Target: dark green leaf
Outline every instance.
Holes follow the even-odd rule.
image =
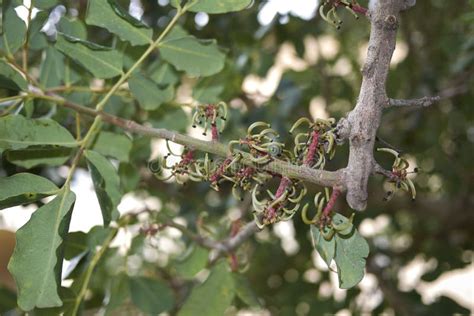
[[[63,34],[59,34],[55,46],[56,48],[74,61],[82,65],[96,77],[105,79],[114,77],[122,73],[122,62],[123,56],[118,52],[109,48],[97,45],[96,44],[69,37]]]
[[[233,276],[234,277],[235,289],[237,296],[246,304],[251,307],[261,307],[261,305],[256,294],[253,290],[250,284],[249,280],[242,275],[240,274],[234,273]]]
[[[129,283],[129,278],[125,273],[121,273],[113,278],[110,283],[110,298],[108,303],[106,307],[106,315],[113,315],[113,310],[117,308],[124,303],[126,299],[130,296]]]
[[[348,289],[358,284],[362,279],[364,275],[364,271],[367,257],[369,253],[369,247],[367,242],[354,228],[352,234],[346,236],[337,233],[334,238],[336,243],[336,250],[334,258],[336,263],[339,277],[339,286],[343,289]],[[349,220],[341,215],[339,217],[344,219],[345,222]]]
[[[0,60],[0,88],[4,88],[17,91],[21,90],[26,91],[28,88],[28,83],[21,74],[5,62],[2,60]]]
[[[173,88],[170,84],[165,88],[161,89],[155,82],[138,74],[134,74],[128,81],[129,87],[133,94],[137,99],[141,107],[146,110],[154,110],[158,108],[162,103],[170,101],[173,97]]]
[[[53,166],[58,166],[62,165],[70,158],[72,153],[72,149],[63,147],[39,146],[33,146],[26,149],[16,150],[8,150],[3,153],[4,157],[10,162],[16,165],[24,168],[29,169],[42,165]]]
[[[14,206],[33,202],[53,194],[56,194],[58,189],[56,185],[44,178],[30,173],[19,173],[8,177],[4,177],[0,178],[0,209],[2,209]]]
[[[67,235],[64,240],[64,257],[66,260],[70,260],[89,249],[87,245],[87,234],[78,230],[77,232],[72,232]]]
[[[105,131],[99,134],[92,146],[92,149],[106,156],[114,158],[122,162],[128,162],[130,153],[132,146],[132,142],[128,136]]]
[[[233,279],[232,274],[229,270],[228,265],[225,261],[221,261],[213,267],[209,276],[205,282],[195,287],[181,309],[178,314],[180,316],[192,316],[196,315],[217,316],[223,315],[225,310],[229,307],[234,297],[235,291],[234,279]]]
[[[57,30],[60,32],[72,37],[77,38],[82,40],[86,40],[87,38],[87,31],[86,27],[83,23],[82,21],[75,19],[70,19],[66,17],[62,17],[58,24],[57,25]]]
[[[172,66],[166,63],[156,63],[150,67],[149,72],[149,78],[156,82],[157,84],[162,85],[173,85],[173,86],[179,82],[179,76]]]
[[[39,1],[35,1],[34,6],[40,9],[48,9],[57,4],[58,1],[56,0],[41,0]]]
[[[40,76],[40,82],[43,88],[48,88],[55,87],[60,85],[63,78],[65,69],[64,66],[64,57],[59,51],[52,47],[48,47],[46,50],[46,57],[41,65]]]
[[[136,166],[135,164],[125,163],[121,163],[119,167],[119,171],[118,171],[120,179],[120,182],[125,193],[134,190],[137,186],[140,180],[140,174],[139,170]]]
[[[189,124],[189,119],[187,115],[181,107],[172,105],[164,104],[157,110],[150,113],[149,121],[153,127],[160,128],[164,128],[173,130],[181,132],[185,132],[185,131]]]
[[[209,250],[198,246],[194,246],[191,250],[187,256],[181,261],[176,264],[175,267],[178,274],[182,277],[188,279],[192,278],[199,272],[205,268],[208,262]]]
[[[15,11],[14,6],[10,1],[4,1],[3,3],[2,10],[3,34],[1,38],[0,45],[0,51],[7,55],[12,56],[23,44],[25,40],[26,30],[26,25],[24,21],[20,19]]]
[[[38,50],[46,48],[48,44],[46,36],[41,30],[44,26],[48,19],[49,13],[45,11],[42,11],[37,13],[35,17],[31,22],[29,28],[29,48],[33,50]]]
[[[327,265],[329,267],[332,260],[334,259],[336,247],[335,239],[331,238],[330,240],[326,240],[321,233],[319,227],[315,225],[311,225],[311,233],[313,244],[315,248]]]
[[[194,5],[190,7],[189,11],[196,12],[205,12],[209,14],[218,14],[242,10],[250,6],[253,0],[224,0],[226,1],[218,0],[199,0]]]
[[[158,314],[172,309],[174,305],[174,298],[172,290],[164,282],[146,277],[135,277],[129,279],[131,298],[134,304],[142,311],[149,314]]]
[[[178,69],[184,71],[191,76],[209,76],[217,73],[224,68],[225,55],[218,47],[215,40],[199,40],[192,36],[182,37],[182,32],[179,28],[173,30],[170,34],[159,47],[162,57]]]
[[[123,41],[128,41],[133,45],[142,45],[149,44],[153,41],[151,39],[153,31],[131,16],[127,12],[117,5],[115,1],[101,0],[95,0],[93,1],[89,1],[87,10],[86,19],[86,24],[102,27],[119,36]]]
[[[85,152],[85,156],[87,160],[88,169],[90,170],[96,193],[101,208],[104,224],[106,226],[113,220],[117,219],[118,217],[117,205],[119,204],[121,197],[119,178],[117,172],[113,166],[105,157],[98,153],[90,150]]]
[[[18,306],[27,312],[35,307],[43,308],[52,307],[63,305],[58,293],[60,287],[62,260],[61,256],[63,245],[63,240],[67,234],[75,196],[73,192],[64,190],[51,201],[35,211],[29,221],[16,232],[16,246],[8,267],[16,282],[18,289]]]
[[[77,143],[69,132],[55,121],[50,119],[27,119],[19,115],[0,117],[0,149],[10,149],[14,150],[27,148],[31,146],[47,146],[45,145],[68,147],[76,147]]]
[[[225,81],[219,80],[215,80],[213,75],[213,77],[205,78],[198,82],[198,83],[193,89],[193,98],[202,103],[217,103],[221,101],[219,97],[223,92],[225,87],[224,85]]]

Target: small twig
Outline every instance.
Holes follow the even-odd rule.
[[[373,171],[375,174],[379,174],[391,179],[393,176],[392,172],[391,171],[384,168],[379,164],[377,163],[375,163]]]
[[[389,99],[389,103],[387,107],[405,107],[416,106],[427,107],[437,102],[441,99],[440,96],[426,96],[421,98],[415,99]]]

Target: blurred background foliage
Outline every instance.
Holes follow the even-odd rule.
[[[389,76],[387,91],[391,98],[409,98],[440,94],[443,100],[428,108],[397,108],[386,111],[378,136],[406,154],[420,170],[415,181],[419,193],[416,201],[412,203],[407,195],[398,195],[389,202],[384,202],[383,178],[373,177],[370,181],[368,209],[355,217],[362,234],[368,238],[371,248],[366,277],[359,286],[348,291],[336,290],[335,274],[324,268],[314,251],[308,233],[309,229],[297,216],[291,223],[268,228],[237,251],[244,273],[267,314],[278,315],[370,314],[403,315],[434,315],[469,314],[469,303],[442,296],[433,300],[422,300],[420,286],[436,280],[445,273],[468,267],[473,259],[474,189],[473,145],[474,141],[474,1],[462,0],[455,1],[425,0],[403,14],[399,32],[397,49]],[[338,31],[313,14],[304,19],[289,12],[276,13],[266,26],[258,22],[268,1],[256,1],[251,8],[237,13],[209,16],[191,13],[181,20],[182,27],[199,38],[214,38],[227,53],[225,69],[216,75],[204,78],[189,78],[175,69],[162,70],[158,51],[141,70],[160,77],[175,88],[175,101],[165,104],[155,111],[143,112],[127,94],[110,99],[106,111],[124,117],[183,132],[190,131],[190,112],[179,104],[192,101],[209,102],[224,100],[231,105],[230,118],[222,141],[239,138],[250,123],[259,120],[269,121],[285,138],[290,125],[301,116],[321,116],[342,117],[355,105],[361,81],[360,69],[367,46],[370,25],[363,19],[357,20],[343,11],[344,26]],[[152,197],[162,211],[187,223],[190,229],[214,236],[228,237],[231,222],[241,214],[245,222],[251,219],[249,200],[235,201],[226,185],[217,194],[205,183],[189,183],[184,186],[156,181],[147,168],[154,143],[147,137],[135,137],[128,162],[119,162],[119,173],[124,189],[145,200]],[[170,282],[179,297],[184,297],[194,281],[175,279],[177,261],[194,244],[184,237],[168,236],[147,236],[131,228],[132,243],[126,255],[118,248],[110,248],[93,276],[86,307],[97,310],[110,292],[120,293],[120,277],[126,265],[129,273],[157,276]],[[171,19],[173,8],[161,1],[131,1],[143,9],[142,20],[158,32]],[[104,29],[87,26],[87,40],[115,47],[123,46],[131,61],[144,50],[140,47],[126,47]],[[72,112],[43,103],[35,106],[34,117],[50,115],[72,130],[74,123]],[[84,19],[86,1],[62,1],[62,19]],[[93,106],[98,96],[87,92],[63,94],[78,103]],[[5,287],[0,294],[0,313],[15,306],[14,293]],[[331,171],[346,165],[348,152],[346,144],[327,167]],[[55,167],[35,167],[31,172],[48,176],[60,184],[63,179]],[[137,313],[125,298],[109,313],[127,315]],[[3,159],[0,174],[9,175],[24,170]],[[67,278],[73,280],[79,275],[87,256],[82,256]],[[227,311],[230,315],[249,306],[240,298]],[[76,84],[89,85],[92,77],[82,72]],[[347,215],[350,211],[344,200],[339,198],[337,210]],[[390,166],[389,157],[377,153],[376,159],[386,167]],[[418,274],[409,274],[406,267],[415,264],[421,269]],[[163,240],[173,241],[174,251],[166,251]],[[154,224],[151,217],[134,226],[143,227]],[[473,285],[472,272],[460,286]],[[41,61],[42,55],[39,51],[31,57]],[[85,240],[85,234],[76,233],[77,240]],[[130,1],[118,1],[126,8]],[[321,188],[309,187],[312,194]],[[202,221],[210,233],[203,231]]]

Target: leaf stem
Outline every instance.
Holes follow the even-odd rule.
[[[93,256],[89,265],[84,275],[84,280],[77,296],[74,301],[74,303],[71,315],[77,315],[79,307],[86,292],[93,272],[98,263],[107,249],[108,249],[118,230],[117,228],[111,230],[109,234],[102,244],[99,250],[95,252],[94,256]]]
[[[32,13],[34,6],[35,0],[31,0],[29,8],[28,7],[27,26],[25,42],[23,45],[22,57],[23,59],[23,68],[25,72],[28,72],[28,59],[29,39],[29,34],[31,21],[32,17]]]

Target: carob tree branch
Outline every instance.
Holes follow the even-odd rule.
[[[371,23],[371,30],[367,56],[362,72],[363,78],[360,92],[356,106],[347,116],[339,121],[336,133],[340,141],[348,138],[350,146],[349,158],[347,167],[336,171],[315,170],[306,166],[298,166],[275,158],[267,164],[257,165],[251,159],[251,154],[240,152],[242,156],[240,163],[291,178],[323,186],[332,187],[342,192],[347,191],[346,198],[350,207],[356,210],[362,210],[366,208],[368,194],[367,189],[368,179],[374,172],[381,173],[375,160],[373,154],[374,145],[383,110],[389,105],[425,105],[437,101],[438,97],[428,97],[411,100],[394,100],[387,97],[385,87],[391,59],[395,48],[400,12],[414,5],[416,1],[412,0],[377,0],[369,12],[368,16]],[[97,111],[68,101],[53,93],[45,93],[34,87],[30,87],[31,97],[48,99],[61,105],[81,113],[93,116],[100,116],[103,121],[120,127],[131,132],[169,140],[190,148],[214,154],[223,157],[227,157],[231,154],[226,145],[213,141],[205,141],[165,129],[155,128],[147,126],[109,114],[101,110]]]
[[[371,24],[371,30],[366,61],[362,69],[363,78],[360,92],[356,106],[348,115],[346,119],[340,121],[338,128],[338,136],[349,139],[350,149],[348,164],[344,171],[345,186],[347,191],[346,198],[350,207],[356,210],[362,210],[366,208],[368,195],[367,186],[369,177],[374,171],[376,164],[373,154],[376,133],[380,123],[383,110],[390,101],[387,96],[385,87],[391,59],[396,43],[396,37],[400,16],[400,12],[415,4],[413,0],[379,0],[375,2],[368,14]]]

